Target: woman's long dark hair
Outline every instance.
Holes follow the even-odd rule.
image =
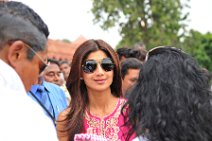
[[[171,47],[164,47],[152,51],[149,54],[148,60],[144,63],[143,69],[140,73],[139,78],[137,83],[131,92],[128,101],[125,106],[128,106],[128,117],[126,117],[126,125],[133,125],[131,130],[136,131],[137,136],[144,136],[150,141],[212,141],[212,116],[211,93],[207,74],[194,60],[193,58],[178,49],[175,49]],[[128,136],[131,136],[130,131]]]
[[[96,40],[90,39],[92,40],[88,40],[81,45],[79,47],[76,51],[73,57],[71,69],[69,76],[67,80],[67,88],[71,96],[70,109],[70,110],[65,121],[65,126],[63,127],[66,127],[65,131],[68,131],[69,140],[73,140],[75,134],[83,132],[83,121],[85,109],[88,103],[88,99],[87,90],[84,81],[80,80],[80,78],[82,75],[82,65],[89,54],[95,51],[101,50],[106,53],[107,56],[110,57],[115,65],[114,72],[114,76],[113,81],[111,85],[111,91],[113,95],[117,97],[121,97],[122,96],[121,85],[121,76],[120,72],[118,56],[117,55],[113,48],[108,44],[102,40]]]

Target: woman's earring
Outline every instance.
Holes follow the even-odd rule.
[[[80,80],[83,80],[82,76],[81,78],[80,76]]]

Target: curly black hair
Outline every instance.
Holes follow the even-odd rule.
[[[148,57],[139,76],[138,82],[130,93],[129,98],[125,106],[127,106],[129,115],[125,117],[126,125],[131,127],[131,132],[127,133],[129,138],[135,130],[137,136],[143,136],[150,141],[212,141],[212,117],[211,92],[207,74],[197,63],[192,57],[176,48],[166,46],[155,49],[148,53]]]

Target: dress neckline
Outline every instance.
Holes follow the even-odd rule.
[[[106,115],[103,117],[102,118],[92,114],[86,107],[86,110],[87,114],[91,117],[93,117],[99,119],[105,119],[115,114],[120,104],[120,98],[119,98],[117,103],[116,104],[115,108],[114,109],[110,114]]]

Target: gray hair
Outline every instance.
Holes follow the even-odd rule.
[[[7,2],[0,2],[0,50],[1,50],[3,46],[9,42],[14,41],[20,40],[27,44],[28,45],[35,51],[41,51],[45,49],[48,35],[49,35],[48,27],[47,26],[39,16],[38,14],[37,14],[31,9],[27,6],[19,2],[9,1]],[[28,50],[28,59],[32,59],[34,55],[33,51]]]

